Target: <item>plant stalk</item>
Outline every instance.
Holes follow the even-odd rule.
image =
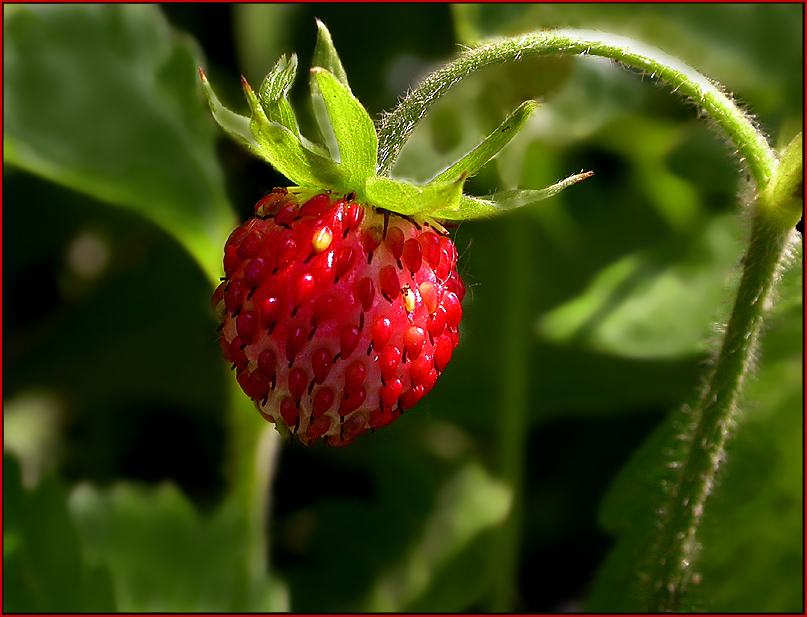
[[[529,276],[530,228],[522,216],[514,215],[504,221],[506,250],[504,258],[507,279],[505,283],[506,295],[502,303],[502,341],[500,391],[498,462],[498,471],[501,478],[511,489],[513,497],[511,508],[507,517],[493,533],[491,549],[491,589],[488,608],[492,613],[507,613],[515,609],[517,570],[520,554],[520,533],[522,518],[525,453],[528,429],[527,408],[529,377],[527,369],[530,337],[524,335],[529,329],[529,307],[528,286],[523,284]]]
[[[696,532],[724,455],[724,447],[736,414],[744,380],[753,359],[764,316],[771,305],[772,293],[793,234],[792,227],[803,209],[803,155],[800,135],[785,152],[782,168],[764,136],[721,88],[682,62],[658,50],[623,37],[590,31],[562,30],[537,33],[496,41],[468,51],[427,78],[379,123],[379,174],[389,175],[402,146],[433,103],[443,96],[453,85],[474,72],[522,58],[549,55],[594,55],[612,59],[669,83],[674,90],[692,99],[733,142],[757,187],[750,246],[744,259],[744,271],[720,350],[699,401],[691,413],[692,421],[686,435],[692,445],[681,465],[681,476],[659,522],[663,527],[660,542],[661,575],[653,584],[650,611],[676,611],[691,575],[691,566],[697,555]],[[525,421],[526,373],[515,363],[509,363],[505,370],[501,440],[502,450],[501,471],[519,498],[522,476]],[[518,514],[516,509],[500,531],[492,561],[500,571],[495,577],[491,609],[496,612],[512,609],[512,579],[517,559]],[[525,362],[524,349],[515,342],[523,332],[510,332],[519,322],[520,314],[508,317],[504,358],[516,357]],[[519,311],[519,280],[512,277],[514,312]],[[514,232],[510,249],[518,245],[519,232]]]
[[[268,558],[269,540],[267,533],[272,482],[281,445],[279,435],[275,429],[263,421],[255,410],[252,401],[245,396],[231,374],[227,377],[231,379],[229,407],[229,468],[230,492],[229,501],[241,526],[244,555],[245,580],[249,586],[243,590],[241,605],[233,609],[238,612],[260,609],[253,604],[255,600],[260,600],[261,589],[265,585],[269,570]]]
[[[706,501],[715,483],[715,477],[724,459],[724,447],[736,418],[744,379],[752,365],[765,313],[770,310],[772,293],[794,232],[783,228],[763,210],[758,208],[754,217],[750,246],[744,258],[744,270],[724,339],[708,382],[692,412],[693,429],[690,434],[690,448],[682,466],[680,478],[674,498],[669,505],[660,544],[661,576],[653,585],[650,612],[678,611],[680,600],[692,576],[692,566],[699,552],[696,534]]]
[[[589,55],[610,58],[667,82],[678,92],[690,98],[703,109],[734,143],[757,185],[763,187],[774,173],[776,159],[765,137],[759,132],[750,119],[719,87],[689,66],[661,51],[625,37],[598,32],[568,29],[569,30],[545,31],[494,41],[468,51],[430,75],[399,104],[394,111],[382,118],[379,127],[378,174],[389,175],[403,145],[430,107],[454,85],[471,74],[487,68],[529,57],[556,55]]]

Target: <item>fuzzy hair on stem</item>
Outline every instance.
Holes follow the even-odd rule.
[[[556,55],[593,55],[611,59],[667,82],[673,89],[689,98],[708,114],[737,147],[739,155],[746,163],[757,185],[761,186],[767,183],[775,170],[776,158],[765,137],[761,134],[748,115],[733,103],[730,97],[716,84],[679,60],[657,49],[625,37],[595,31],[569,30],[544,31],[493,41],[464,52],[456,59],[431,74],[416,88],[408,93],[395,109],[382,118],[379,127],[378,173],[388,176],[404,143],[431,106],[449,91],[451,87],[471,74],[487,68],[529,57]]]
[[[793,178],[801,177],[803,164],[799,156],[801,141],[791,146],[786,170],[780,170],[778,158],[751,117],[738,107],[724,89],[677,59],[661,51],[625,37],[592,31],[559,30],[532,33],[517,37],[493,41],[463,52],[457,59],[434,72],[404,98],[395,110],[383,117],[378,128],[379,140],[378,175],[389,175],[403,145],[430,107],[461,79],[480,70],[529,57],[553,55],[592,55],[611,59],[623,66],[668,83],[674,92],[685,95],[730,140],[755,185],[750,212],[753,224],[749,247],[743,262],[743,273],[726,331],[697,403],[686,413],[687,421],[677,431],[683,450],[673,463],[679,473],[676,480],[666,487],[667,501],[655,516],[661,533],[653,548],[658,566],[645,611],[675,611],[693,576],[691,567],[699,552],[697,530],[718,472],[725,459],[725,444],[734,425],[743,384],[754,363],[757,342],[782,266],[797,233],[786,225],[803,208],[803,188]],[[506,478],[517,492],[520,475],[511,471]],[[507,588],[498,589],[499,611],[507,602]],[[516,543],[515,534],[503,531],[501,539],[510,544]],[[777,191],[768,188],[785,187]]]

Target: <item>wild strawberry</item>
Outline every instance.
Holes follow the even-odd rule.
[[[394,143],[395,133],[384,134],[384,147],[379,151],[379,136],[367,112],[350,91],[345,73],[326,27],[318,22],[319,34],[313,58],[323,66],[311,69],[312,95],[323,103],[328,118],[319,117],[323,134],[336,137],[329,149],[302,137],[287,96],[296,74],[296,56],[281,58],[256,94],[245,80],[241,82],[252,114],[248,119],[223,108],[201,70],[202,83],[216,121],[235,138],[297,184],[289,189],[277,189],[256,204],[255,217],[233,231],[224,248],[224,276],[211,301],[221,326],[220,347],[246,394],[255,400],[264,417],[309,445],[321,437],[331,445],[344,445],[368,430],[389,424],[432,389],[458,344],[464,286],[456,270],[457,251],[439,221],[478,218],[551,195],[586,175],[577,175],[543,191],[510,191],[497,198],[481,199],[462,194],[464,183],[510,141],[537,105],[528,100],[474,150],[423,186],[388,176],[400,144]]]
[[[220,345],[225,358],[231,362],[239,383],[266,419],[286,428],[306,445],[321,437],[330,445],[345,445],[363,432],[389,424],[431,390],[456,348],[464,287],[456,269],[456,250],[441,230],[356,202],[353,195],[333,196],[324,192],[302,200],[293,192],[278,188],[256,205],[256,216],[234,231],[225,246],[225,277],[213,296],[214,309],[222,324]]]

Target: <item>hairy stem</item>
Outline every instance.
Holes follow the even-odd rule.
[[[681,597],[687,586],[691,575],[691,565],[697,557],[698,547],[696,532],[717,473],[724,457],[724,447],[735,418],[744,380],[752,365],[765,314],[772,306],[773,292],[784,262],[788,257],[788,247],[799,235],[793,228],[803,209],[803,166],[802,137],[800,133],[785,150],[768,183],[759,192],[753,208],[753,225],[749,247],[743,259],[744,268],[730,320],[710,377],[692,414],[693,423],[689,450],[682,464],[681,474],[666,515],[662,517],[663,531],[660,543],[661,573],[652,590],[650,611],[678,611]]]
[[[589,55],[605,57],[621,62],[667,82],[677,91],[689,97],[706,112],[734,143],[757,184],[762,187],[770,178],[775,168],[775,157],[769,145],[750,120],[719,87],[693,69],[661,51],[624,37],[597,32],[577,30],[559,30],[531,33],[520,37],[498,40],[467,51],[458,58],[430,75],[397,106],[395,110],[383,118],[379,127],[378,174],[389,175],[402,146],[432,104],[441,98],[454,85],[469,75],[486,68],[529,57],[553,55]]]
[[[681,465],[681,474],[659,521],[660,531],[659,548],[660,575],[646,583],[652,586],[651,605],[644,610],[675,611],[689,580],[690,566],[697,555],[697,529],[723,457],[728,431],[735,417],[745,377],[752,363],[765,312],[770,308],[773,289],[792,234],[792,228],[803,209],[803,168],[801,136],[786,151],[781,166],[766,139],[749,119],[717,85],[676,59],[660,51],[623,37],[588,31],[562,30],[536,33],[492,42],[462,54],[458,59],[432,74],[381,121],[379,129],[379,174],[389,174],[404,143],[430,107],[456,83],[476,71],[531,56],[556,55],[594,55],[613,59],[669,83],[674,90],[692,99],[734,143],[757,187],[750,246],[743,262],[743,274],[719,354],[700,399],[692,413],[691,433],[686,435],[691,446]],[[502,445],[514,449],[502,458],[502,472],[517,492],[522,477],[514,466],[522,463],[523,445],[512,433],[524,429],[524,384],[518,370],[513,370],[505,386]],[[511,590],[504,578],[511,575],[517,548],[517,515],[513,514],[501,532],[495,562],[509,564],[498,579],[494,577],[493,611],[510,610]],[[513,348],[506,353],[518,354],[521,350]]]
[[[754,219],[750,247],[744,259],[745,267],[733,310],[721,348],[708,383],[692,413],[694,425],[690,439],[691,447],[682,464],[681,475],[666,517],[660,545],[661,575],[654,585],[651,605],[647,610],[658,612],[676,611],[681,597],[687,586],[698,550],[696,534],[706,501],[712,489],[716,474],[724,458],[724,447],[735,417],[744,379],[752,363],[765,312],[771,308],[771,294],[792,232],[777,225],[759,209]]]

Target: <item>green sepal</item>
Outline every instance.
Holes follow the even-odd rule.
[[[298,62],[296,54],[292,54],[290,58],[282,55],[271,72],[267,75],[259,89],[258,97],[268,120],[278,123],[287,128],[294,134],[300,134],[295,115],[288,100],[288,95],[296,75]]]
[[[203,89],[206,95],[211,112],[217,123],[229,134],[238,141],[245,145],[254,153],[260,155],[260,148],[250,129],[250,122],[249,118],[239,115],[224,107],[212,89],[208,79],[200,67],[199,72]]]
[[[463,198],[462,191],[466,177],[464,175],[451,182],[433,182],[426,185],[418,185],[405,181],[379,176],[372,176],[367,179],[364,189],[364,197],[375,206],[404,215],[416,215],[434,217],[437,211],[446,211],[454,213],[459,207]],[[457,218],[455,215],[441,218]]]
[[[272,71],[264,80],[258,92],[258,98],[268,119],[288,128],[292,133],[298,135],[305,148],[324,156],[329,156],[326,148],[307,139],[300,133],[294,112],[288,100],[288,94],[296,76],[298,63],[296,54],[292,54],[289,60],[284,55],[279,59]]]
[[[322,126],[323,133],[327,135],[328,129],[332,130],[338,149],[340,166],[345,177],[355,185],[361,186],[365,179],[375,174],[378,145],[376,132],[372,120],[363,106],[351,93],[349,89],[330,72],[320,67],[311,68],[312,95],[319,94],[322,98],[327,114],[330,126]]]
[[[335,48],[329,31],[323,22],[317,19],[318,34],[312,60],[312,66],[321,67],[328,71],[343,85],[350,91],[347,75]]]
[[[505,147],[524,125],[537,106],[535,101],[526,101],[510,114],[500,126],[469,153],[425,185],[419,185],[403,180],[377,176],[378,139],[374,124],[364,107],[351,93],[344,69],[325,25],[318,21],[318,35],[311,72],[311,95],[323,135],[330,146],[327,152],[323,146],[310,142],[301,135],[288,95],[296,74],[297,58],[283,56],[263,82],[257,96],[242,77],[243,87],[251,112],[250,118],[237,115],[220,104],[201,70],[202,83],[215,119],[230,134],[300,187],[315,190],[329,189],[335,192],[356,192],[359,199],[377,207],[408,216],[415,215],[436,219],[459,220],[489,216],[551,197],[570,185],[588,177],[591,173],[577,174],[545,189],[505,191],[489,197],[478,198],[462,195],[465,180],[476,173]]]
[[[268,119],[256,95],[247,82],[242,78],[243,89],[252,113],[249,125],[252,134],[258,145],[257,153],[268,162],[279,172],[300,186],[328,188],[335,190],[349,190],[345,176],[337,163],[304,144],[299,135],[279,123]]]
[[[468,195],[463,195],[460,201],[459,208],[452,210],[446,210],[442,209],[435,211],[433,215],[435,218],[449,220],[468,220],[496,215],[504,211],[497,203],[488,198],[476,197]]]
[[[494,157],[513,139],[529,118],[532,113],[539,106],[536,101],[528,100],[523,103],[511,114],[487,137],[475,148],[460,160],[434,178],[434,181],[450,181],[455,179],[465,172],[469,177],[473,176]]]
[[[463,195],[458,208],[454,209],[447,208],[434,211],[431,216],[442,219],[451,220],[467,220],[500,214],[516,208],[536,203],[558,194],[567,187],[593,175],[593,172],[585,172],[573,175],[549,187],[542,189],[519,189],[503,191],[486,197],[475,197]]]

